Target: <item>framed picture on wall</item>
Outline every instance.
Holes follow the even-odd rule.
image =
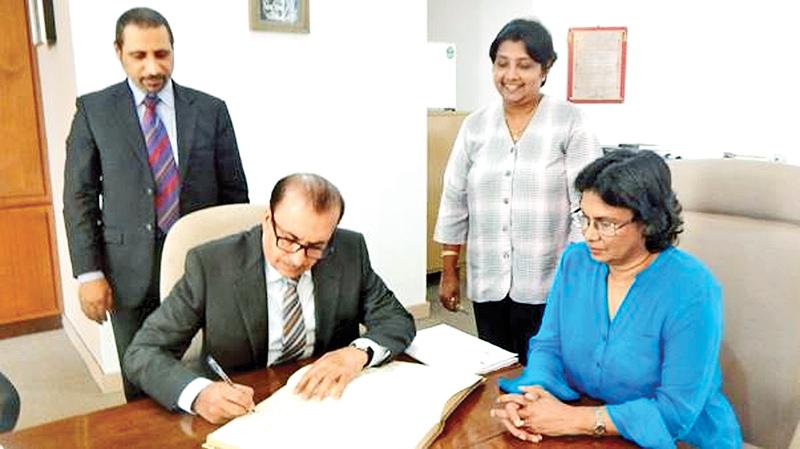
[[[250,30],[282,32],[301,33],[309,33],[309,0],[249,0],[250,8]]]
[[[567,100],[574,103],[624,103],[625,91],[625,81],[627,50],[627,27],[595,27],[593,28],[570,28],[568,36],[568,87]]]

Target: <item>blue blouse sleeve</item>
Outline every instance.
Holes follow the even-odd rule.
[[[560,322],[563,287],[563,272],[566,258],[571,250],[567,249],[564,253],[554,278],[554,282],[549,294],[541,328],[536,336],[532,337],[529,344],[528,363],[524,371],[519,377],[512,379],[501,378],[497,384],[504,392],[522,394],[518,387],[525,386],[539,385],[562,400],[574,400],[579,398],[579,394],[570,388],[566,379],[561,350]]]
[[[691,429],[715,388],[719,350],[722,336],[722,317],[721,290],[714,280],[709,279],[692,297],[677,302],[685,305],[676,309],[665,321],[662,335],[663,355],[661,380],[652,397],[645,397],[618,404],[606,406],[609,415],[622,436],[648,448],[675,448],[675,441],[683,438]]]

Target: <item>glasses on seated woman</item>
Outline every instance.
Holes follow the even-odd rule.
[[[572,213],[572,218],[575,223],[577,223],[581,230],[585,233],[591,225],[601,236],[608,237],[613,237],[617,235],[619,229],[633,222],[633,218],[621,223],[616,223],[607,219],[601,218],[593,219],[585,215],[585,213],[580,209]]]

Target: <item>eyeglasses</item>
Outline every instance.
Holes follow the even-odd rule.
[[[303,244],[296,240],[278,235],[274,217],[274,213],[270,212],[270,219],[275,237],[276,241],[276,246],[283,251],[289,253],[295,253],[303,249],[306,257],[315,260],[319,260],[329,256],[333,253],[333,245],[328,242],[320,244]]]
[[[585,233],[591,224],[599,234],[604,237],[613,237],[617,235],[619,230],[635,220],[632,218],[623,223],[616,223],[603,219],[594,220],[588,217],[587,217],[580,209],[572,213],[572,219],[579,224],[583,233]]]

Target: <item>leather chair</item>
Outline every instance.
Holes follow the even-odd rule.
[[[201,244],[249,229],[260,223],[268,210],[268,205],[238,204],[230,204],[203,209],[184,216],[174,224],[167,235],[162,252],[160,279],[160,296],[163,301],[184,273],[185,259],[189,250]],[[194,338],[192,344],[183,356],[183,360],[196,360],[200,353],[202,338],[202,330]]]
[[[792,440],[789,446],[789,449],[800,449],[800,422],[798,422],[798,424],[795,430],[793,439]]]
[[[775,449],[800,446],[800,200],[800,167],[767,162],[731,159],[670,161],[673,187],[683,207],[686,230],[680,236],[679,247],[695,255],[708,265],[723,286],[725,315],[721,362],[724,379],[724,391],[736,410],[747,446]]]
[[[4,374],[0,373],[0,433],[12,431],[20,415],[20,398],[16,389],[10,381]]]

